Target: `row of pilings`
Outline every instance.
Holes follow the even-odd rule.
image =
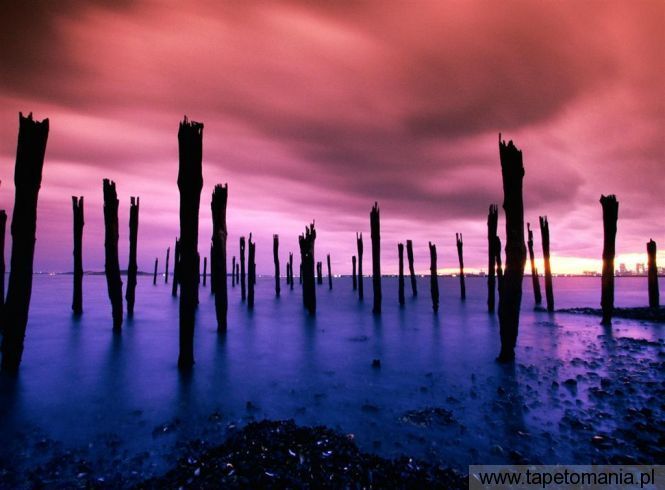
[[[18,143],[15,170],[15,199],[11,227],[12,238],[11,265],[6,298],[4,292],[4,280],[0,281],[0,330],[2,334],[2,370],[16,372],[20,364],[28,316],[32,282],[37,203],[49,129],[49,119],[40,122],[20,114]],[[499,152],[502,175],[506,229],[505,272],[502,265],[501,241],[498,235],[498,206],[490,205],[487,222],[488,236],[488,312],[494,312],[497,292],[501,342],[500,361],[512,362],[518,334],[523,278],[528,246],[535,304],[542,302],[538,274],[534,264],[533,233],[527,222],[528,239],[525,245],[522,188],[524,173],[522,153],[510,140],[507,144],[499,134]],[[180,197],[179,234],[175,242],[173,261],[172,294],[179,297],[180,348],[178,364],[181,369],[190,369],[194,363],[193,343],[196,309],[198,305],[201,261],[198,251],[199,211],[202,186],[202,154],[203,124],[189,120],[185,117],[178,130],[179,152],[178,188]],[[228,199],[228,186],[219,184],[214,187],[211,203],[213,228],[210,250],[210,274],[211,290],[214,294],[218,331],[227,330],[228,295],[227,288],[227,237],[226,214]],[[114,331],[120,331],[123,321],[122,283],[118,253],[118,198],[114,181],[103,179],[105,272],[112,313]],[[601,302],[604,324],[610,324],[614,305],[614,264],[619,202],[613,194],[601,197],[604,236]],[[323,281],[322,262],[315,262],[316,229],[313,221],[299,238],[300,260],[299,282],[302,286],[303,307],[311,314],[316,314],[316,273],[320,285]],[[249,233],[249,239],[240,238],[239,262],[232,258],[231,276],[232,286],[240,285],[242,299],[250,310],[254,305],[256,278],[256,245]],[[76,316],[83,313],[82,280],[83,276],[82,237],[84,223],[83,196],[73,196],[74,274],[72,309]],[[132,196],[130,200],[129,238],[130,248],[125,299],[128,317],[133,314],[138,270],[137,253],[140,199]],[[382,306],[380,209],[377,202],[370,211],[372,265],[373,312],[380,315]],[[550,237],[548,217],[542,215],[539,219],[545,270],[545,291],[548,312],[555,311],[550,260]],[[647,242],[649,301],[651,307],[659,307],[656,255],[656,242]],[[361,301],[364,297],[363,268],[363,236],[360,232],[356,236],[357,255],[352,256],[352,285]],[[439,310],[438,266],[436,245],[430,242],[430,289],[433,311]],[[401,306],[405,304],[404,243],[398,243],[399,276],[398,299]],[[462,234],[456,234],[461,300],[466,298]],[[412,240],[406,240],[406,248],[412,295],[417,296]],[[279,236],[273,235],[273,248],[276,296],[280,296]],[[4,278],[4,252],[6,213],[0,210],[0,275]],[[289,253],[286,269],[286,285],[294,290],[293,254]],[[170,246],[166,253],[164,281],[169,284]],[[333,287],[330,254],[326,258],[329,290]],[[158,259],[154,260],[153,284],[157,283]],[[203,258],[203,286],[207,276],[207,257]]]

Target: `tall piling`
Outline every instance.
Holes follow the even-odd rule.
[[[539,306],[542,302],[542,298],[538,274],[537,268],[535,264],[534,252],[533,247],[533,232],[530,227],[530,223],[527,223],[528,239],[527,243],[528,247],[531,270],[532,282],[534,294],[534,301],[536,306]]]
[[[333,286],[332,280],[331,265],[331,261],[330,254],[327,254],[327,274],[328,280],[329,290],[332,290]]]
[[[542,244],[545,274],[545,284],[547,307],[548,312],[554,312],[553,282],[550,261],[550,241],[549,226],[547,216],[539,217]]]
[[[358,296],[361,301],[364,299],[363,276],[363,266],[362,268],[363,260],[363,240],[362,233],[357,233],[356,236],[357,245],[358,267],[357,279],[358,281]]]
[[[603,263],[601,285],[602,289],[601,294],[602,324],[607,325],[611,324],[614,306],[614,273],[615,243],[617,230],[618,212],[619,205],[615,195],[601,196],[600,201],[602,207],[603,215],[604,243],[602,257]]]
[[[276,233],[273,236],[273,256],[275,275],[275,293],[276,297],[280,296],[281,289],[280,282],[280,275],[279,252],[279,237]]]
[[[118,217],[118,210],[119,202],[114,182],[104,178],[103,183],[104,205],[105,237],[105,272],[107,283],[108,294],[112,307],[113,327],[114,331],[120,331],[123,320],[122,287],[122,283],[119,264],[118,249],[119,232]]]
[[[357,272],[356,255],[352,256],[352,287],[355,292],[357,289]]]
[[[241,295],[241,299],[243,302],[246,301],[246,281],[245,258],[245,250],[246,246],[245,237],[241,236],[239,241],[240,259],[240,273]]]
[[[461,233],[456,233],[456,244],[458,256],[459,266],[460,297],[463,302],[466,298],[465,276],[464,271],[463,248],[463,238]]]
[[[137,281],[137,273],[138,269],[137,262],[137,243],[139,219],[139,211],[140,201],[138,197],[130,197],[130,204],[129,231],[129,241],[130,245],[129,252],[129,257],[127,273],[127,285],[125,297],[127,304],[127,312],[128,316],[132,316],[134,311],[135,299],[135,293]]]
[[[496,242],[498,223],[498,206],[495,204],[490,204],[487,221],[488,236],[488,280],[487,278],[488,295],[487,304],[489,313],[495,313],[496,277]]]
[[[202,279],[202,286],[205,287],[206,287],[207,275],[207,257],[204,257]]]
[[[293,264],[293,253],[289,252],[289,260],[288,265],[289,263],[290,283],[290,289],[292,290],[294,289],[294,285]]]
[[[413,297],[417,296],[417,284],[415,272],[414,267],[414,260],[413,247],[412,240],[407,240],[406,243],[407,257],[409,269],[410,278],[412,293]]]
[[[404,280],[404,247],[403,243],[398,243],[398,259],[399,263],[398,286],[398,298],[399,304],[403,306],[405,303]]]
[[[235,287],[235,282],[236,284],[235,277],[236,262],[236,258],[234,255],[232,258],[232,268],[231,273],[232,283],[232,287]]]
[[[202,142],[203,124],[198,122],[190,121],[185,117],[180,124],[178,135],[179,149],[179,169],[177,182],[180,195],[180,255],[178,266],[178,277],[180,284],[179,318],[180,322],[180,349],[178,363],[179,369],[188,370],[194,365],[194,332],[196,308],[198,304],[198,243],[200,196],[203,184],[202,171]]]
[[[3,309],[2,328],[2,370],[8,372],[17,372],[22,358],[32,287],[33,264],[36,235],[37,205],[49,128],[49,120],[34,121],[31,113],[26,117],[19,113],[19,132],[14,174],[15,192],[15,199],[11,226],[12,242],[12,251],[7,296]]]
[[[439,293],[438,280],[437,257],[436,245],[429,242],[430,260],[430,286],[432,303],[433,311],[437,313],[439,309]]]
[[[82,286],[83,274],[82,251],[82,239],[84,223],[84,200],[83,196],[77,197],[72,195],[73,221],[73,234],[74,238],[73,253],[74,260],[73,279],[73,291],[72,310],[75,315],[81,315],[83,311],[82,302]],[[2,231],[2,247],[4,252],[4,222],[0,222],[0,228]],[[4,253],[3,251],[1,278],[4,285]],[[6,220],[6,216],[3,210],[4,219],[0,215],[0,221]]]
[[[656,243],[652,238],[646,245],[648,258],[648,284],[649,306],[652,308],[659,308],[659,295],[658,272],[656,256],[657,258],[657,247]]]
[[[510,140],[507,145],[499,136],[499,148],[503,182],[504,198],[503,206],[506,218],[506,243],[505,248],[506,258],[504,275],[501,286],[499,316],[501,345],[501,350],[497,360],[501,362],[512,362],[515,356],[514,351],[518,334],[522,293],[522,284],[526,259],[526,249],[524,233],[524,217],[522,185],[523,185],[524,170],[522,153]]]
[[[376,201],[370,213],[370,223],[372,247],[373,283],[374,302],[373,303],[373,314],[381,314],[382,299],[381,280],[380,249],[380,214],[378,204]]]
[[[301,256],[301,267],[300,276],[302,284],[303,294],[303,303],[308,312],[312,315],[316,313],[316,296],[314,272],[315,260],[314,249],[316,234],[314,221],[310,226],[306,227],[306,232],[299,237],[299,244]]]
[[[217,328],[220,333],[227,329],[227,323],[228,303],[226,255],[227,241],[228,234],[227,229],[226,211],[228,198],[228,184],[223,185],[217,184],[213,191],[211,202],[212,224],[212,230],[211,277],[214,277],[214,284],[211,280],[211,288],[214,287],[215,301],[215,308],[217,323]],[[235,269],[235,256],[232,263]]]
[[[158,258],[155,258],[154,266],[153,279],[153,285],[155,285],[157,284],[158,266]]]
[[[168,284],[169,278],[169,267],[170,251],[170,247],[167,247],[166,257],[165,266],[165,281],[164,279],[165,284]]]
[[[322,261],[321,263],[320,261],[316,263],[317,280],[317,284],[319,285],[323,284],[322,269]]]
[[[249,310],[253,309],[254,305],[255,288],[256,280],[255,250],[255,244],[252,240],[252,234],[250,233],[248,241],[248,286],[247,305]]]
[[[0,335],[3,327],[1,319],[3,318],[2,309],[4,308],[5,296],[5,274],[6,270],[5,259],[5,243],[6,227],[7,215],[5,210],[0,210]]]
[[[174,261],[173,265],[172,288],[172,296],[176,298],[179,284],[179,272],[180,250],[180,240],[176,237],[174,248]]]

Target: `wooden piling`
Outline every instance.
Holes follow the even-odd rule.
[[[235,277],[236,262],[236,258],[234,255],[232,258],[232,269],[231,273],[232,283],[232,287],[234,288],[236,284]]]
[[[246,301],[246,282],[245,259],[245,247],[246,249],[245,241],[245,237],[241,235],[239,244],[240,250],[240,273],[241,295],[241,299],[243,302]]]
[[[331,263],[330,254],[327,254],[327,274],[328,280],[329,290],[332,290],[333,287],[331,269]]]
[[[239,283],[240,279],[240,266],[238,262],[236,262],[235,273],[236,286]]]
[[[281,289],[280,284],[280,276],[279,253],[279,237],[276,233],[273,236],[273,255],[275,274],[275,291],[276,297],[280,296]]]
[[[212,224],[212,230],[211,275],[214,279],[215,308],[217,323],[217,328],[219,332],[224,332],[227,328],[228,301],[226,256],[227,240],[228,235],[227,228],[226,212],[228,197],[228,184],[223,185],[217,184],[213,191],[211,202]],[[235,257],[232,258],[233,269],[235,269]],[[211,280],[211,289],[214,283]],[[232,279],[234,276],[234,272],[232,272]]]
[[[5,296],[5,274],[6,270],[5,259],[5,243],[6,227],[7,215],[5,210],[0,210],[0,334],[2,333],[3,323],[1,319],[3,318],[2,309],[4,308]]]
[[[459,266],[460,295],[462,301],[466,300],[465,276],[464,272],[463,249],[463,238],[461,233],[456,233],[456,244],[458,256]]]
[[[404,280],[404,247],[403,243],[398,243],[398,256],[399,264],[398,287],[398,296],[399,304],[403,306],[405,303]]]
[[[439,309],[439,294],[438,279],[437,260],[437,256],[436,245],[429,242],[430,260],[430,283],[431,295],[433,311],[437,313]]]
[[[356,255],[352,256],[352,286],[354,291],[357,290],[357,274],[356,270],[357,266],[356,261]]]
[[[177,237],[175,241],[174,252],[173,274],[172,279],[172,296],[175,297],[177,296],[179,283],[179,272],[180,250],[180,241]]]
[[[293,290],[294,288],[294,284],[293,265],[293,253],[289,252],[289,262],[290,282],[290,289]]]
[[[412,240],[407,240],[406,243],[407,257],[409,269],[410,278],[412,293],[413,297],[417,296],[417,284],[415,272],[414,267],[414,260],[413,247]]]
[[[114,182],[104,178],[103,183],[104,205],[105,235],[105,272],[107,283],[108,294],[112,307],[113,327],[114,331],[120,331],[123,320],[122,287],[122,282],[120,272],[118,253],[119,226],[118,223],[118,207],[119,203]]]
[[[487,284],[488,288],[488,295],[487,304],[489,313],[495,313],[496,275],[496,242],[498,222],[498,206],[495,204],[490,204],[487,221],[488,236],[488,280]]]
[[[522,284],[526,259],[526,249],[524,233],[524,216],[522,188],[524,173],[522,152],[516,148],[512,141],[505,143],[499,134],[499,146],[504,195],[503,206],[506,218],[506,265],[501,286],[499,316],[501,344],[501,350],[497,360],[501,362],[512,362],[515,356],[514,351],[518,334],[522,293]]]
[[[321,285],[323,282],[322,271],[322,261],[321,263],[320,261],[316,263],[317,283],[319,285]]]
[[[252,310],[254,306],[254,301],[256,278],[255,251],[255,244],[252,240],[252,234],[250,233],[248,241],[248,286],[247,303],[248,309]]]
[[[306,232],[299,237],[299,244],[301,256],[301,263],[300,278],[303,290],[303,303],[308,312],[312,315],[316,313],[316,297],[314,271],[315,262],[314,251],[316,233],[313,221],[310,226],[306,227]]]
[[[185,119],[180,124],[178,135],[179,147],[179,161],[178,184],[180,196],[180,255],[178,266],[178,277],[180,284],[180,302],[179,306],[180,326],[180,349],[178,363],[179,369],[190,370],[194,364],[194,332],[196,308],[198,303],[198,243],[199,221],[200,195],[203,183],[202,172],[202,142],[203,124]]]
[[[158,267],[158,258],[155,258],[154,268],[153,279],[153,285],[156,285],[157,281]]]
[[[542,302],[542,298],[538,274],[537,268],[535,264],[533,245],[533,232],[530,227],[530,223],[527,223],[528,236],[528,240],[527,242],[530,262],[531,270],[532,282],[534,294],[534,301],[536,306],[539,306]]]
[[[603,261],[601,285],[602,287],[601,296],[602,318],[602,324],[607,325],[611,325],[614,303],[614,273],[615,243],[617,230],[618,212],[619,205],[615,195],[601,196],[600,201],[603,212],[604,243],[602,257]]]
[[[73,291],[72,310],[75,315],[81,315],[83,311],[82,304],[82,284],[83,276],[82,253],[82,238],[84,223],[84,203],[83,196],[77,197],[72,195],[73,219],[73,230],[74,240],[73,253],[74,259],[73,282]],[[2,231],[2,246],[4,251],[4,223],[0,223],[0,228]],[[3,257],[1,276],[4,285],[4,259]],[[1,216],[0,220],[4,220]]]
[[[548,312],[554,312],[554,305],[553,290],[552,275],[550,261],[550,243],[549,226],[547,216],[539,217],[542,244],[545,274],[545,284],[547,307]]]
[[[373,291],[374,295],[373,310],[373,314],[380,314],[382,301],[381,278],[380,251],[380,216],[378,204],[376,201],[370,213],[370,223],[372,247],[373,283]]]
[[[364,300],[363,275],[363,270],[362,266],[363,260],[363,240],[362,233],[356,233],[357,243],[358,267],[357,279],[358,281],[358,292],[359,300]]]
[[[165,284],[168,284],[169,278],[169,267],[170,251],[170,247],[167,247],[166,257],[165,268]]]
[[[37,204],[49,128],[49,120],[45,119],[41,122],[34,120],[31,113],[26,117],[19,113],[19,132],[14,176],[15,188],[15,199],[11,226],[12,242],[12,251],[7,296],[3,309],[2,328],[2,370],[8,372],[17,372],[22,358],[32,287],[33,263],[36,232]]]
[[[202,286],[205,287],[206,287],[207,275],[207,257],[204,257],[203,268]]]
[[[652,308],[659,308],[659,288],[658,279],[657,256],[657,247],[656,243],[652,238],[646,245],[648,258],[648,283],[649,305]]]
[[[137,242],[139,219],[139,210],[140,202],[139,197],[130,197],[130,204],[129,231],[129,241],[130,245],[129,252],[129,257],[127,273],[127,285],[125,297],[127,304],[127,315],[132,317],[135,303],[135,293],[137,281],[137,273],[138,269],[137,262]]]

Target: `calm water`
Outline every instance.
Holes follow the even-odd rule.
[[[467,302],[459,302],[457,278],[440,278],[442,301],[439,315],[432,314],[428,278],[419,278],[419,296],[412,299],[407,278],[407,304],[401,309],[397,303],[397,279],[384,277],[384,312],[379,318],[371,315],[371,279],[365,279],[366,302],[357,301],[348,278],[336,278],[331,292],[326,284],[317,287],[318,312],[315,319],[304,314],[298,283],[293,292],[282,286],[282,298],[275,299],[273,278],[258,278],[255,310],[249,313],[240,299],[240,288],[230,289],[229,329],[226,335],[217,334],[213,301],[208,289],[201,288],[195,344],[196,365],[192,376],[182,377],[176,367],[178,348],[178,301],[170,296],[170,285],[152,285],[152,277],[139,277],[135,316],[124,323],[122,334],[113,336],[104,276],[84,277],[84,316],[75,321],[70,314],[71,276],[36,276],[23,361],[18,379],[0,378],[0,465],[27,465],[61,450],[72,450],[95,462],[100,476],[111,471],[158,473],[177,456],[181,443],[201,436],[212,442],[223,439],[227,426],[263,418],[292,418],[304,425],[324,424],[354,435],[361,448],[389,456],[403,453],[464,468],[472,462],[499,463],[516,459],[514,451],[531,461],[588,462],[594,453],[587,436],[566,427],[567,418],[588,416],[593,431],[610,434],[621,424],[612,418],[632,403],[649,403],[648,382],[663,382],[663,372],[651,369],[663,357],[663,326],[619,319],[610,332],[601,327],[596,317],[534,312],[530,278],[525,278],[525,296],[515,369],[505,368],[493,362],[499,348],[498,321],[485,310],[486,283],[484,278],[467,278]],[[556,307],[598,306],[600,282],[598,278],[554,278]],[[591,397],[603,378],[616,383],[627,372],[638,392],[627,404],[609,404]],[[647,302],[646,278],[618,278],[616,284],[617,306],[641,306]],[[431,407],[445,408],[451,417],[430,417],[415,423],[405,413]],[[564,384],[566,379],[577,379],[575,390]],[[641,345],[624,344],[631,339],[645,339]],[[597,418],[594,411],[609,412],[611,417]],[[372,359],[381,359],[381,369],[372,368]]]

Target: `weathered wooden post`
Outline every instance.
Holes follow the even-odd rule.
[[[541,216],[539,218],[541,233],[545,274],[545,284],[547,307],[548,312],[554,312],[553,286],[552,281],[552,275],[550,261],[550,243],[549,226],[547,216]]]
[[[6,270],[5,261],[5,245],[6,225],[7,215],[5,210],[0,210],[0,333],[2,333],[2,308],[4,307],[5,295],[5,274]]]
[[[194,364],[194,351],[193,347],[196,308],[198,303],[198,242],[200,195],[203,183],[202,172],[202,142],[203,124],[185,119],[180,124],[178,135],[179,149],[179,169],[177,181],[180,195],[180,256],[178,262],[178,279],[180,283],[180,301],[179,305],[180,335],[180,349],[178,363],[180,369],[189,370]]]
[[[463,251],[463,238],[461,233],[456,233],[456,243],[458,255],[459,265],[459,269],[460,291],[461,299],[464,301],[466,297],[465,278],[464,270]]]
[[[280,284],[280,276],[279,253],[279,237],[276,233],[273,236],[273,255],[275,274],[275,291],[276,297],[280,296],[281,289]]]
[[[487,304],[489,313],[494,313],[495,309],[496,279],[495,275],[496,269],[496,242],[498,222],[498,206],[495,204],[490,204],[487,221],[488,235],[488,256],[489,260],[488,265],[488,297]],[[499,254],[499,261],[500,259],[500,252]]]
[[[169,267],[170,251],[170,247],[167,247],[166,259],[165,266],[165,284],[168,284],[169,276]]]
[[[301,260],[300,266],[299,283],[301,286],[303,283],[303,267],[302,262]]]
[[[240,272],[241,294],[241,299],[243,302],[246,301],[246,283],[245,260],[245,247],[246,249],[245,241],[245,237],[241,235],[240,240]]]
[[[659,308],[659,294],[658,273],[656,256],[657,258],[657,247],[656,243],[652,238],[646,245],[647,249],[648,259],[648,282],[649,302],[650,308]]]
[[[329,290],[332,290],[333,287],[331,269],[331,263],[330,254],[327,254],[327,274],[328,278]]]
[[[154,268],[153,277],[153,285],[156,285],[157,281],[158,267],[158,258],[155,258]]]
[[[352,256],[352,286],[354,291],[357,290],[357,281],[356,262],[356,255]]]
[[[290,283],[290,289],[293,290],[294,286],[293,264],[293,253],[289,252],[289,263]]]
[[[358,272],[357,276],[358,282],[358,290],[359,300],[364,300],[363,279],[363,270],[362,266],[363,258],[363,242],[362,233],[356,233],[357,243],[358,267]]]
[[[15,188],[15,200],[11,225],[12,243],[12,252],[7,297],[3,308],[2,329],[2,370],[8,372],[17,372],[21,361],[28,318],[32,284],[34,249],[35,244],[38,194],[42,178],[42,172],[49,129],[49,120],[45,119],[41,122],[33,120],[32,113],[26,117],[19,113],[19,132],[14,176]]]
[[[497,359],[501,362],[512,362],[515,356],[514,351],[518,334],[522,292],[522,284],[526,259],[526,247],[524,237],[524,217],[522,187],[524,172],[522,152],[516,148],[512,141],[507,144],[499,136],[499,145],[504,195],[503,207],[506,215],[506,266],[501,286],[499,316],[501,344],[501,351]]]
[[[240,266],[238,262],[236,262],[235,273],[236,280],[236,284],[238,284],[240,281]]]
[[[72,195],[74,247],[73,245],[74,266],[73,277],[73,293],[72,310],[75,315],[79,315],[83,313],[82,302],[82,282],[83,276],[82,253],[82,238],[84,223],[84,201],[83,196],[77,197]],[[0,225],[2,232],[2,249],[3,247],[1,277],[3,285],[3,295],[4,293],[4,221]],[[3,210],[0,217],[0,221],[6,220],[6,216]]]
[[[370,219],[372,250],[373,278],[373,291],[374,295],[373,310],[373,314],[381,314],[381,308],[382,299],[381,282],[380,249],[380,217],[378,204],[376,201],[370,213]]]
[[[113,327],[114,331],[120,331],[123,320],[122,289],[122,282],[120,272],[118,253],[119,225],[118,227],[118,207],[119,203],[114,182],[104,178],[103,182],[104,204],[105,236],[105,272],[107,283],[108,294],[112,305]]]
[[[315,314],[316,310],[316,295],[314,279],[314,266],[315,262],[314,255],[314,249],[316,233],[313,222],[299,238],[299,243],[301,255],[301,270],[300,274],[303,290],[303,302],[304,306],[310,314]]]
[[[502,247],[501,244],[501,240],[499,236],[495,236],[494,241],[494,251],[496,267],[496,272],[497,288],[499,296],[499,312],[500,314],[501,300],[500,302],[504,273],[503,275],[502,260],[501,251]]]
[[[206,287],[207,275],[207,257],[204,257],[203,267],[203,271],[202,286],[205,287]]]
[[[398,243],[398,253],[399,265],[398,288],[398,294],[399,304],[403,306],[405,304],[404,281],[404,247],[403,243]]]
[[[228,199],[228,184],[221,185],[217,184],[213,191],[211,203],[212,225],[212,233],[211,276],[214,280],[215,307],[217,322],[217,328],[220,333],[227,329],[228,295],[227,288],[226,248],[228,235],[227,228],[226,211]],[[235,270],[235,256],[232,263]],[[211,289],[214,283],[211,280]],[[234,276],[234,272],[232,272],[232,279]]]
[[[129,240],[130,244],[127,274],[127,285],[125,297],[127,302],[127,313],[129,317],[133,315],[135,300],[135,292],[137,281],[137,240],[139,220],[139,211],[140,201],[138,197],[130,197],[130,204],[129,233]]]
[[[248,286],[247,305],[249,310],[253,309],[254,305],[254,298],[256,279],[255,251],[255,244],[252,240],[252,234],[250,233],[248,241]]]
[[[607,325],[611,324],[614,305],[614,271],[615,243],[617,230],[618,212],[619,205],[615,195],[601,196],[600,201],[602,207],[603,213],[604,243],[602,256],[603,262],[601,283],[602,285],[601,300],[602,314],[602,324]]]
[[[173,277],[172,278],[172,296],[175,297],[177,296],[178,287],[179,283],[179,276],[180,264],[179,266],[180,258],[180,241],[177,237],[175,241],[174,252]]]
[[[317,279],[317,284],[320,285],[323,283],[322,272],[322,261],[321,263],[320,261],[316,263]]]
[[[417,296],[417,284],[414,267],[414,260],[413,247],[412,240],[407,240],[406,243],[407,255],[410,277],[412,293],[412,296]]]
[[[430,283],[431,295],[433,311],[437,313],[439,309],[439,294],[438,279],[437,260],[437,256],[436,245],[429,242],[430,260]]]
[[[530,223],[527,223],[528,236],[528,240],[527,242],[530,261],[531,268],[532,282],[534,294],[534,299],[536,306],[540,305],[542,301],[542,297],[541,293],[539,280],[538,273],[535,263],[533,245],[533,232],[530,227]]]
[[[287,289],[290,285],[290,278],[291,274],[290,269],[290,265],[288,261],[287,261],[285,265],[286,271],[286,283]]]
[[[236,259],[236,258],[234,255],[232,258],[232,269],[231,273],[232,283],[232,287],[235,287],[236,282],[235,279]]]

